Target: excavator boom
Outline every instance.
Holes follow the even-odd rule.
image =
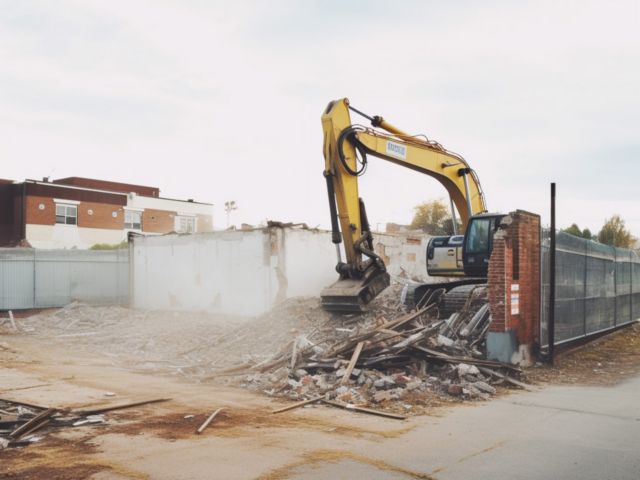
[[[332,226],[332,240],[336,245],[338,260],[336,269],[340,275],[340,279],[321,293],[324,307],[329,310],[344,311],[360,311],[391,282],[383,261],[374,251],[373,240],[364,205],[358,191],[358,177],[365,171],[368,154],[431,176],[440,182],[447,190],[460,215],[464,229],[472,215],[486,211],[484,198],[477,176],[462,157],[446,150],[439,144],[418,136],[412,136],[393,126],[381,117],[370,117],[350,106],[348,99],[344,98],[329,103],[322,116],[325,165],[324,174],[327,184]],[[373,128],[351,124],[350,109],[370,120]],[[341,257],[340,242],[344,244],[345,262]]]

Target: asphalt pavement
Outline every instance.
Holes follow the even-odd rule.
[[[611,387],[589,386],[554,386],[502,397],[482,405],[456,408],[440,417],[429,417],[412,431],[395,439],[390,439],[362,450],[352,450],[352,456],[341,461],[302,466],[292,473],[294,478],[314,479],[333,478],[401,479],[414,478],[431,478],[439,480],[500,479],[517,480],[521,479],[640,480],[640,376]]]

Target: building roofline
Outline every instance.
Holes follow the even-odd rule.
[[[106,193],[117,195],[128,196],[130,193],[108,190],[90,188],[64,184],[59,184],[51,182],[45,182],[32,179],[25,179],[24,183],[31,183],[41,185],[52,186],[60,188],[66,188],[78,190]],[[172,198],[143,195],[133,192],[135,196],[153,199],[174,201],[179,202],[202,205],[212,206],[215,205],[211,203],[192,201]]]
[[[165,197],[153,197],[144,195],[140,195],[136,194],[136,196],[148,198],[155,198],[165,200],[180,202],[192,204],[205,205],[210,206],[214,206],[214,204],[212,203],[200,202],[194,200],[194,201],[178,199],[171,198]]]
[[[46,182],[30,179],[25,179],[24,183],[29,183],[41,185],[50,186],[61,188],[73,189],[77,190],[90,191],[110,194],[117,195],[127,196],[129,194],[122,192],[114,191],[81,187],[70,185],[62,184],[58,184],[50,182]],[[157,197],[150,197],[153,198],[159,198]]]

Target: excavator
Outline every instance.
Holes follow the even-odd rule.
[[[359,197],[358,178],[366,171],[368,155],[376,157],[433,177],[443,185],[449,194],[455,235],[431,237],[426,254],[428,275],[433,276],[460,277],[450,281],[437,283],[438,287],[451,292],[459,287],[486,282],[493,235],[504,215],[487,213],[486,203],[477,174],[461,156],[447,150],[440,144],[421,135],[411,135],[395,127],[380,116],[370,116],[351,106],[347,97],[329,103],[322,115],[324,139],[323,149],[325,161],[324,175],[328,193],[332,232],[332,242],[336,245],[338,281],[321,291],[322,306],[327,310],[338,312],[362,312],[370,302],[391,283],[383,259],[374,252],[373,239],[363,200]],[[371,122],[371,127],[351,123],[351,111]],[[425,284],[414,290],[413,298],[417,299],[429,291],[431,285]],[[463,234],[457,234],[455,210],[459,212]],[[342,258],[340,243],[344,244],[345,261]]]

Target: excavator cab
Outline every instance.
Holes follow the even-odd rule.
[[[428,275],[434,276],[486,278],[488,271],[489,260],[493,247],[493,234],[497,229],[504,215],[487,213],[471,216],[464,236],[459,235],[449,236],[437,236],[430,239],[427,249],[427,256],[426,260]]]
[[[465,234],[462,252],[464,272],[465,276],[471,277],[486,278],[488,273],[489,260],[493,249],[493,235],[499,226],[504,214],[492,214],[488,213],[473,216],[470,220]]]

